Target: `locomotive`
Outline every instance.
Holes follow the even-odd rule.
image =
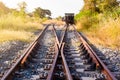
[[[64,20],[67,25],[69,25],[70,23],[70,25],[74,24],[74,13],[65,13],[65,15]]]

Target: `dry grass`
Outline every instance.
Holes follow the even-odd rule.
[[[1,16],[0,19],[0,30],[5,29],[9,30],[7,29],[12,30],[19,30],[19,31],[23,30],[28,31],[32,31],[38,29],[40,29],[40,25],[37,24],[37,26],[34,22],[30,22],[29,19],[28,17],[28,19],[24,19],[20,17],[16,17],[12,15],[3,15],[5,16]]]
[[[16,31],[4,30],[0,30],[0,43],[7,41],[19,40],[24,42],[28,42],[32,39],[29,37],[33,37],[33,34],[29,32],[21,31]]]
[[[6,15],[0,16],[0,44],[2,42],[14,40],[27,41],[27,42],[30,41],[30,37],[35,35],[32,34],[37,30],[40,29],[42,29],[42,26],[38,23],[36,23],[30,20],[30,18],[23,18],[14,16],[10,14]]]
[[[82,25],[80,21],[79,23],[76,24],[76,28],[79,32],[82,28]]]
[[[80,32],[82,30],[87,36],[91,42],[97,45],[100,45],[108,47],[115,49],[120,49],[120,18],[118,18],[114,20],[113,18],[109,17],[109,18],[101,20],[99,23],[100,24],[95,25],[98,27],[93,28],[95,27],[90,27],[90,28],[85,30],[84,28],[84,31],[82,25],[81,27],[81,23],[80,21],[77,25],[77,28]]]
[[[100,22],[100,23],[99,27],[95,29],[93,28],[89,31],[84,32],[86,33],[86,34],[89,38],[91,42],[97,44],[97,45],[101,45],[113,48],[113,49],[118,48],[116,49],[120,49],[120,18],[119,18],[115,20],[111,18],[108,19],[103,22]]]

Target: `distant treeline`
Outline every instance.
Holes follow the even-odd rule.
[[[18,3],[18,7],[20,8],[16,9],[11,9],[7,7],[1,2],[0,3],[0,16],[3,15],[8,14],[12,14],[16,16],[20,16],[23,17],[27,16],[39,18],[50,18],[51,14],[51,11],[47,9],[43,9],[39,7],[35,8],[35,10],[33,12],[29,13],[26,11],[27,4],[24,2]]]

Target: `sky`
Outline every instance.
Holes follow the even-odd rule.
[[[27,3],[27,12],[31,12],[34,11],[34,8],[40,7],[44,9],[49,9],[52,13],[52,17],[54,18],[60,16],[64,16],[64,13],[75,13],[75,14],[79,13],[79,12],[82,8],[84,4],[84,1],[82,0],[0,0],[1,1],[8,7],[11,8],[16,8],[17,9],[18,8],[17,4],[24,1]]]

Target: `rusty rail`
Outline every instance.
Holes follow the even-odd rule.
[[[67,29],[67,25],[64,26],[65,28],[62,34],[62,36],[60,42],[60,47],[63,47],[61,46],[64,39],[64,37],[66,33]]]
[[[55,54],[56,53],[54,61],[52,65],[51,69],[48,74],[47,80],[51,80],[52,78],[52,77],[56,63],[58,57],[59,51],[58,53],[58,48],[57,43],[55,48],[56,48],[55,52],[56,50]]]
[[[58,57],[60,44],[59,45],[59,41],[57,37],[54,25],[53,26],[53,32],[55,33],[56,41],[56,43],[55,52],[56,50],[55,54],[56,52],[55,58],[50,71],[49,70],[48,76],[46,80],[51,80],[52,78],[52,77],[56,63]]]
[[[66,34],[67,28],[70,26],[65,26],[64,30],[61,36],[60,43],[57,37],[54,25],[53,26],[53,31],[55,35],[56,40],[55,45],[55,54],[56,52],[54,60],[52,64],[52,66],[49,71],[48,73],[47,80],[52,80],[52,79],[54,75],[54,70],[57,63],[58,56],[61,55],[63,67],[64,67],[64,71],[66,75],[65,75],[67,80],[73,80],[73,79],[68,66],[63,52],[64,46],[65,43],[63,42],[65,34]],[[83,44],[86,49],[87,49],[89,54],[92,58],[93,60],[96,64],[96,68],[97,68],[101,67],[101,71],[105,74],[106,74],[107,80],[117,80],[105,65],[96,54],[90,46],[89,42],[84,39],[83,36],[84,35],[79,34],[76,30],[74,26],[73,26],[75,33],[75,34]],[[18,69],[19,65],[22,66],[26,61],[31,52],[39,42],[38,42],[42,37],[42,36],[45,32],[47,29],[49,25],[47,25],[42,31],[39,35],[37,39],[29,46],[25,52],[16,62],[10,69],[2,78],[1,80],[11,80],[12,76],[11,76],[14,71]]]
[[[65,59],[65,57],[63,53],[64,44],[66,43],[63,43],[61,49],[61,54],[63,62],[65,69],[65,71],[67,75],[65,76],[67,76],[67,80],[73,80],[68,67],[67,63]]]
[[[68,67],[67,63],[65,59],[65,57],[63,53],[64,43],[63,42],[65,34],[66,34],[67,26],[66,25],[64,26],[65,28],[62,34],[62,36],[60,42],[58,46],[59,46],[59,53],[57,53],[57,55],[55,57],[54,62],[52,66],[51,71],[50,71],[48,76],[47,79],[48,80],[52,80],[55,66],[56,66],[56,62],[59,54],[61,54],[63,64],[64,70],[64,71],[66,74],[66,76],[67,80],[73,80]]]
[[[1,80],[11,80],[11,73],[12,73],[17,69],[19,65],[23,65],[27,58],[30,53],[30,52],[35,46],[40,38],[44,33],[48,27],[49,25],[50,27],[50,24],[46,26],[35,40],[35,41],[32,42],[30,46],[26,49],[25,53],[23,53],[23,54],[16,62],[8,71],[2,78]]]
[[[56,40],[59,47],[60,47],[59,41],[57,36],[55,26],[54,28],[55,25],[53,23],[53,31],[55,34]]]
[[[59,45],[57,45],[59,49],[56,55],[51,69],[47,78],[47,80],[52,80],[55,66],[56,66],[56,62],[59,54],[60,54],[60,52],[62,45],[63,40],[67,29],[66,25],[64,26],[65,28],[62,34],[62,36],[60,42],[60,44],[58,39],[56,36],[57,42],[58,44],[59,42]],[[54,32],[55,33],[56,33],[55,28],[53,24]],[[56,34],[54,35],[58,36]],[[65,63],[64,62],[64,64],[65,64]]]
[[[79,34],[75,28],[75,26],[73,26],[74,28],[75,33],[77,34],[79,38],[82,42],[86,48],[89,52],[90,56],[92,57],[95,62],[97,66],[97,67],[101,67],[102,68],[102,72],[105,74],[106,74],[107,79],[110,80],[117,80],[109,70],[105,65],[96,54],[90,46],[91,45],[87,42],[89,41],[86,41],[83,37],[83,35]]]

